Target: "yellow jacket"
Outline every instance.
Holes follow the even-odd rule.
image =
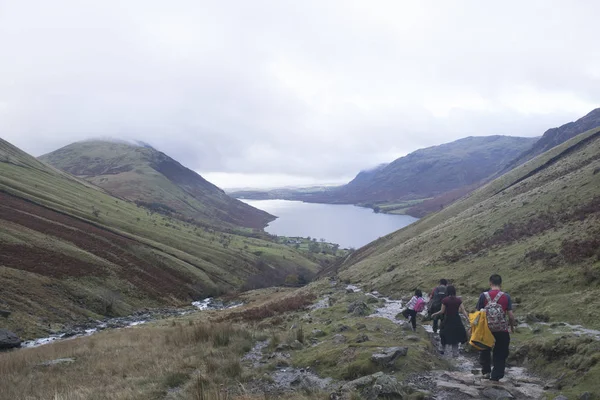
[[[489,350],[495,345],[495,339],[487,324],[487,316],[485,311],[477,311],[469,315],[469,317],[471,328],[471,334],[470,343],[476,350]]]

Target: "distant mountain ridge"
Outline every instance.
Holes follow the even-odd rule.
[[[536,139],[506,136],[486,136],[484,137],[467,137],[453,142],[418,150],[396,160],[382,168],[360,174],[346,185],[339,188],[336,192],[337,197],[353,203],[372,202],[386,202],[398,200],[408,200],[432,197],[460,187],[471,185],[484,179],[501,169],[506,163],[534,143]]]
[[[497,136],[469,137],[452,142],[417,150],[388,164],[383,164],[372,169],[362,171],[351,181],[345,185],[334,187],[296,190],[246,191],[231,193],[235,197],[253,199],[280,199],[339,204],[350,204],[367,205],[378,208],[377,204],[399,202],[412,202],[434,197],[450,192],[459,193],[465,188],[479,185],[524,151],[530,148],[537,138],[530,138],[495,135]],[[415,213],[419,218],[422,213]]]
[[[596,108],[583,117],[573,122],[570,122],[559,127],[548,129],[543,135],[532,147],[521,154],[505,166],[504,171],[510,170],[559,145],[576,136],[589,130],[600,126],[600,108]]]
[[[248,205],[229,196],[225,192],[202,177],[165,154],[144,143],[138,145],[122,142],[95,140],[74,143],[40,157],[39,159],[61,170],[84,179],[106,190],[113,195],[166,210],[171,210],[184,218],[206,223],[222,223],[252,228],[262,228],[275,217]]]

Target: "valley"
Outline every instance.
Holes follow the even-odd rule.
[[[91,142],[67,147],[40,159],[53,161],[50,166],[4,141],[0,142],[0,279],[1,309],[10,311],[1,326],[26,340],[22,348],[0,353],[0,398],[130,399],[251,399],[268,397],[288,399],[353,398],[461,399],[488,398],[543,399],[564,395],[572,399],[599,393],[597,355],[600,344],[598,301],[599,268],[600,126],[577,135],[505,173],[445,192],[423,192],[419,198],[352,205],[273,200],[259,201],[226,199],[220,190],[157,150],[118,143]],[[428,291],[441,276],[451,280],[471,312],[491,272],[500,272],[513,299],[519,327],[512,336],[508,373],[501,386],[481,378],[475,352],[466,345],[457,359],[439,356],[440,341],[423,313],[415,333],[400,313],[415,287]],[[424,210],[447,196],[458,196],[431,213]],[[156,167],[155,157],[173,166],[177,172]],[[402,214],[423,206],[420,220]],[[305,197],[337,188],[303,190]],[[215,297],[218,306],[209,306],[209,298]]]
[[[103,189],[44,164],[4,141],[0,141],[0,216],[1,220],[0,247],[1,306],[14,312],[3,326],[25,339],[37,337],[63,323],[106,315],[126,315],[140,308],[183,305],[202,298],[234,290],[256,288],[284,282],[287,276],[301,274],[310,277],[318,272],[321,266],[290,247],[274,243],[269,236],[249,228],[232,226],[226,223],[217,228],[214,222],[191,222],[141,206],[130,200],[112,196]],[[240,202],[243,208],[255,210]],[[267,214],[257,209],[259,215]]]

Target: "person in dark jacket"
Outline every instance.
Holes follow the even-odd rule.
[[[428,312],[429,316],[433,319],[433,332],[437,334],[439,323],[439,318],[432,315],[441,310],[442,305],[442,301],[447,295],[447,289],[448,281],[445,279],[440,279],[439,286],[433,289],[430,296],[430,300],[428,306]]]

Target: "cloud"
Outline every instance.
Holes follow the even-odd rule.
[[[334,182],[414,150],[471,135],[498,134],[536,136],[550,128],[578,118],[600,104],[600,53],[596,52],[595,17],[600,11],[597,1],[581,1],[573,4],[562,1],[500,2],[453,1],[438,3],[398,1],[182,1],[164,2],[144,0],[89,2],[58,0],[54,1],[0,2],[0,135],[37,156],[77,140],[106,136],[147,142],[193,169],[219,177],[235,186],[245,186],[242,176],[261,176],[274,182],[287,175],[291,181]]]

